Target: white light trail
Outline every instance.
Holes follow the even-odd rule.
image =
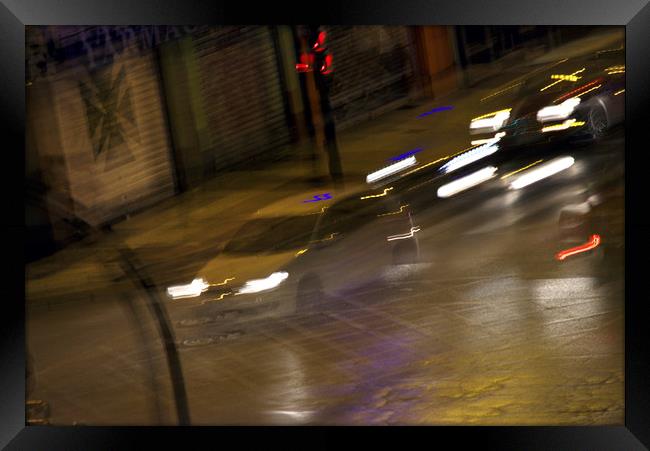
[[[478,145],[485,144],[494,143],[498,142],[501,138],[502,137],[506,135],[506,133],[504,132],[500,132],[496,134],[495,133],[494,137],[485,139],[480,139],[471,141],[470,145]]]
[[[440,170],[446,173],[449,173],[457,169],[479,160],[496,152],[499,147],[493,143],[485,144],[468,151],[452,159],[441,167]]]
[[[541,109],[537,112],[537,121],[544,122],[554,120],[563,119],[567,118],[574,110],[581,100],[579,97],[572,97],[557,105],[548,106]]]
[[[464,177],[458,179],[442,186],[436,191],[439,198],[446,198],[477,185],[492,178],[497,170],[497,167],[489,166]]]
[[[416,156],[412,156],[405,159],[367,175],[366,179],[367,183],[371,183],[381,179],[399,172],[404,169],[417,164]]]
[[[567,156],[569,157],[562,157],[552,160],[533,169],[528,170],[520,175],[510,183],[510,189],[519,189],[567,169],[573,165],[575,161],[573,157]]]
[[[288,278],[289,274],[286,272],[275,272],[266,278],[262,279],[258,279],[252,280],[247,281],[244,286],[237,291],[237,294],[242,294],[255,293],[263,291],[269,290],[276,287]]]
[[[387,237],[387,241],[406,239],[413,237],[416,232],[420,231],[420,227],[412,227],[409,233],[389,236]]]
[[[209,286],[203,278],[199,278],[193,280],[190,284],[175,286],[168,287],[167,290],[168,295],[175,299],[197,297],[202,293],[207,290]]]
[[[495,131],[502,127],[505,122],[510,116],[510,109],[502,110],[472,119],[470,123],[470,130],[477,130],[486,129],[490,130]]]

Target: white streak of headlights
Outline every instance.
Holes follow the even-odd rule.
[[[198,297],[203,292],[207,290],[209,286],[203,278],[199,278],[193,280],[190,284],[175,286],[168,287],[167,290],[168,295],[175,299],[184,298]]]
[[[411,227],[411,229],[409,233],[389,236],[387,237],[387,241],[391,241],[398,240],[407,239],[413,237],[415,233],[420,231],[420,228],[416,226],[417,227]]]
[[[495,141],[491,141],[490,143],[482,145],[466,152],[454,158],[440,168],[440,170],[449,173],[457,169],[467,165],[494,153],[498,150],[498,146],[495,144],[498,139]]]
[[[280,285],[283,281],[287,279],[289,275],[287,272],[275,272],[266,278],[262,279],[256,279],[247,281],[243,287],[237,290],[237,294],[243,294],[256,293],[272,289]]]
[[[541,109],[537,112],[537,121],[544,122],[554,120],[563,119],[567,118],[574,110],[580,102],[582,100],[578,97],[572,97],[557,105],[548,106]]]
[[[497,167],[490,166],[458,179],[442,186],[437,191],[437,196],[443,198],[450,197],[460,192],[477,185],[492,178],[497,170]]]
[[[498,142],[501,138],[502,137],[506,135],[506,133],[504,132],[500,132],[496,134],[495,133],[494,137],[485,139],[480,139],[471,141],[470,145],[474,145],[489,144]]]
[[[366,179],[367,183],[371,183],[380,179],[384,178],[388,176],[396,173],[408,167],[415,165],[417,162],[416,157],[412,156],[407,158],[368,175],[367,175]]]
[[[568,156],[555,159],[528,171],[520,175],[510,183],[510,189],[519,189],[567,169],[573,165],[575,161],[573,157]]]
[[[510,116],[510,111],[502,111],[497,113],[493,116],[488,118],[478,119],[472,120],[470,123],[470,129],[489,129],[495,131],[502,127],[505,122]]]

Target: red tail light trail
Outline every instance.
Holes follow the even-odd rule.
[[[601,238],[599,234],[594,234],[590,237],[588,242],[582,245],[571,248],[558,252],[555,257],[559,262],[565,259],[570,256],[581,253],[591,250],[595,248],[601,243]]]

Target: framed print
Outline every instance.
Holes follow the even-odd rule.
[[[3,405],[0,442],[7,449],[137,449],[154,443],[174,448],[194,440],[231,440],[249,447],[298,440],[306,447],[330,448],[356,435],[366,443],[399,445],[447,440],[499,449],[646,449],[650,442],[647,347],[642,332],[648,317],[644,280],[648,251],[645,188],[650,12],[647,1],[489,2],[339,2],[286,7],[225,2],[100,2],[2,1],[2,121],[9,164],[5,180],[6,304],[2,327]]]

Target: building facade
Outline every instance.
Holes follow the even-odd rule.
[[[262,165],[280,158],[299,158],[297,144],[312,145],[322,139],[322,119],[310,75],[297,74],[294,66],[304,48],[298,26],[189,26],[31,26],[26,28],[26,138],[27,226],[33,238],[35,257],[51,243],[67,243],[77,228],[76,218],[94,228],[109,224],[201,183],[219,172],[253,164]],[[495,58],[519,45],[517,30],[508,32],[482,27],[483,35],[466,27],[346,26],[323,26],[335,69],[329,79],[329,100],[337,130],[345,130],[381,112],[392,110],[418,98],[439,96],[458,88],[463,81],[459,71],[482,58]]]

